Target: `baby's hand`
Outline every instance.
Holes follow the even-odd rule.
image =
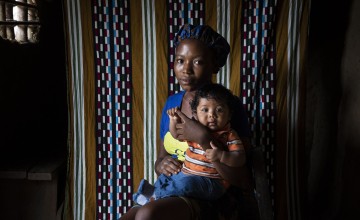
[[[181,119],[180,118],[176,112],[180,109],[177,107],[173,108],[171,108],[167,110],[167,114],[169,115],[170,120],[173,120],[177,122]]]
[[[223,151],[218,148],[213,142],[210,142],[211,149],[206,149],[205,153],[205,157],[212,162],[220,161],[222,156]]]

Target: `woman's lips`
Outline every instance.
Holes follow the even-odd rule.
[[[191,84],[191,79],[187,78],[183,78],[179,80],[181,84],[186,85]]]

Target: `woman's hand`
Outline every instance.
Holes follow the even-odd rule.
[[[156,164],[156,170],[159,175],[162,174],[169,176],[170,176],[173,174],[177,174],[181,169],[181,165],[178,160],[175,159],[169,155],[167,155],[161,159],[161,161]]]
[[[176,126],[176,137],[173,137],[181,141],[187,140],[188,141],[192,141],[198,143],[205,149],[203,150],[211,148],[210,146],[210,142],[212,139],[212,137],[209,132],[208,129],[197,121],[189,118],[180,111],[176,111],[177,115],[181,118],[181,123],[177,123]]]

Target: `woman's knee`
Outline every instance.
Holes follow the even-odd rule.
[[[145,205],[137,211],[136,215],[135,220],[152,220],[157,219],[157,215],[158,210],[152,206],[147,206]]]
[[[166,220],[170,219],[175,220],[180,219],[178,220],[190,219],[191,214],[190,211],[189,206],[185,203],[183,199],[178,198],[174,197],[170,197],[168,198],[162,199],[151,202],[137,210],[135,220]]]

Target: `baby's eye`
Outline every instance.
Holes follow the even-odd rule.
[[[221,107],[220,107],[215,110],[219,113],[221,113],[225,110]]]
[[[199,65],[201,65],[203,63],[202,60],[194,60],[194,64]]]
[[[208,109],[206,108],[201,108],[201,111],[204,112],[208,112]]]

